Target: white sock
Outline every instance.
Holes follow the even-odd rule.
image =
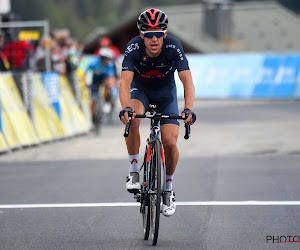
[[[135,154],[137,155],[129,155],[129,164],[130,162],[129,172],[135,172],[139,173],[139,163],[138,165],[139,159],[139,154]]]
[[[171,191],[173,188],[172,183],[174,175],[175,174],[171,175],[166,175],[166,190]]]

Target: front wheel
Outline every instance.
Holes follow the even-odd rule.
[[[143,204],[142,210],[143,209],[142,213],[143,223],[143,232],[144,240],[148,240],[150,228],[150,210],[148,205],[147,204]]]
[[[152,245],[156,245],[157,243],[159,227],[160,214],[161,210],[162,198],[162,178],[161,173],[162,169],[161,154],[161,146],[160,141],[156,140],[152,145],[152,151],[150,169],[151,173],[150,184],[150,193],[149,197],[150,201],[149,200],[150,206],[150,222],[152,238]]]

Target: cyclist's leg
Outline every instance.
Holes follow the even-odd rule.
[[[99,84],[93,83],[92,82],[91,91],[91,112],[93,121],[93,123],[95,118],[94,116],[95,106],[98,105],[99,93]]]
[[[179,123],[177,120],[169,119],[162,119],[161,122],[161,137],[164,148],[165,153],[166,169],[166,175],[173,175],[175,171],[179,156],[179,153],[177,147],[177,140],[179,132]],[[178,104],[177,100],[176,85],[170,90],[166,91],[165,95],[162,90],[161,93],[165,96],[161,96],[161,99],[165,98],[165,101],[158,103],[158,107],[157,111],[164,114],[171,115],[178,115]]]
[[[161,126],[161,134],[162,142],[164,147],[166,166],[166,174],[169,175],[173,175],[175,172],[176,167],[179,157],[179,152],[177,146],[177,140],[179,132],[179,126],[175,124],[165,124]]]
[[[133,119],[131,125],[129,135],[126,139],[125,137],[128,153],[130,155],[134,155],[139,153],[140,141],[139,127],[141,119]],[[143,105],[142,102],[136,99],[131,99],[130,104],[131,108],[135,110],[137,114],[143,114],[145,110]]]
[[[140,136],[139,131],[140,119],[133,119],[130,127],[129,136],[125,139],[129,156],[129,163],[130,161],[129,170],[129,175],[126,180],[126,187],[128,191],[132,193],[136,192],[140,189],[139,176],[139,162],[138,164],[139,158]],[[135,110],[137,114],[145,114],[145,106],[144,106],[147,102],[147,98],[145,94],[137,89],[133,89],[131,92],[131,97],[130,104],[131,108]]]
[[[129,156],[130,155],[134,155],[139,153],[140,142],[139,125],[140,125],[141,119],[133,119],[132,122],[129,133],[129,136],[125,139],[126,141],[127,148]],[[144,92],[134,87],[131,91],[131,96],[130,105],[133,110],[138,114],[144,114],[149,104],[148,98]]]
[[[162,142],[164,147],[166,168],[166,187],[167,191],[163,194],[163,206],[162,211],[165,216],[169,216],[173,215],[176,209],[175,200],[175,194],[173,190],[173,184],[172,186],[173,176],[175,171],[179,156],[179,152],[177,146],[177,140],[179,132],[179,121],[170,119],[165,120],[165,119],[161,121],[161,134]],[[171,91],[166,91],[165,101],[158,104],[158,112],[170,115],[178,115],[178,108],[176,90],[175,85]]]

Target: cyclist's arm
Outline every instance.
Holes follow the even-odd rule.
[[[195,92],[194,85],[192,79],[191,71],[189,70],[183,70],[178,73],[180,79],[183,85],[184,89],[185,109],[188,109],[193,110],[194,100],[195,96]],[[188,119],[184,123],[193,121],[192,120],[192,116],[190,115]]]
[[[85,84],[87,87],[90,87],[92,83],[89,82],[88,84],[87,79],[87,75],[89,71],[93,71],[95,66],[95,59],[93,58],[91,62],[89,64],[87,68],[85,69],[83,77]]]
[[[125,107],[130,107],[130,90],[132,79],[133,81],[134,72],[130,71],[122,71],[121,74],[120,86],[119,93],[119,97],[122,109],[127,108]],[[121,119],[123,123],[125,123],[127,124],[129,120],[128,118],[128,114],[126,113],[125,112],[125,117]]]
[[[110,87],[116,87],[118,84],[117,78],[114,76],[107,76],[109,77],[105,78],[104,83],[105,86]]]

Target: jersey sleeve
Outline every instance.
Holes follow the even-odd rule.
[[[177,68],[178,72],[190,69],[188,63],[186,56],[185,56],[183,48],[180,42],[177,38],[173,38],[172,40],[172,44],[169,45],[171,49],[173,49],[174,60]]]
[[[124,55],[124,58],[122,64],[122,71],[130,71],[134,72],[134,68],[135,62],[139,52],[138,51],[140,47],[139,43],[135,40],[137,39],[132,39],[132,40],[128,42]]]

